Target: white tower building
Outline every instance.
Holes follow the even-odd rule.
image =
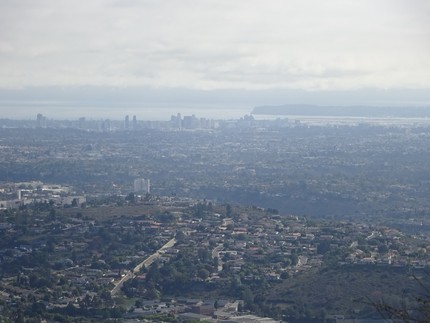
[[[150,180],[148,179],[140,178],[134,180],[134,192],[137,193],[150,193]]]

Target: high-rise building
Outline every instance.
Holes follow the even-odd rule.
[[[199,128],[199,118],[198,120],[194,114],[191,116],[184,116],[182,123],[183,128],[188,129],[195,129]]]
[[[126,130],[128,130],[130,125],[129,119],[129,115],[126,115],[125,120],[124,126]]]
[[[132,126],[134,131],[135,130],[137,129],[137,119],[135,114],[133,117]]]
[[[177,116],[172,115],[170,123],[171,123],[171,127],[177,129],[181,129],[182,127],[182,118],[180,113],[178,113]]]
[[[139,178],[134,180],[134,192],[137,193],[146,193],[144,194],[150,193],[150,181],[149,179]]]
[[[85,124],[86,118],[84,117],[82,117],[78,119],[78,125],[79,129],[83,129],[85,128]]]
[[[103,122],[102,123],[102,130],[103,132],[107,132],[111,131],[111,123],[109,119],[107,119]]]
[[[40,113],[38,114],[37,115],[37,127],[40,128],[45,128],[46,126],[46,117],[44,116]]]

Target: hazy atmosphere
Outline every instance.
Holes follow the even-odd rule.
[[[347,323],[430,322],[430,0],[0,0],[0,323],[138,322],[211,323]]]
[[[385,105],[428,105],[430,101],[430,2],[420,0],[306,1],[229,1],[223,0],[188,1],[135,1],[131,0],[57,1],[4,0],[0,2],[0,107],[3,117],[32,118],[38,111],[53,117],[97,116],[102,107],[105,114],[114,117],[122,116],[129,110],[134,113],[169,107],[240,109],[251,111],[254,106],[267,104],[312,103],[340,105],[368,104]]]

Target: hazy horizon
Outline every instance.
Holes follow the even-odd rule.
[[[127,115],[136,115],[147,120],[167,120],[172,113],[195,114],[202,117],[217,118],[221,115],[227,118],[238,118],[250,113],[257,106],[273,106],[289,104],[311,104],[323,106],[332,106],[411,107],[430,107],[430,94],[425,90],[383,90],[367,89],[351,91],[312,91],[279,89],[263,90],[212,90],[208,91],[183,89],[120,88],[99,87],[38,87],[13,90],[0,90],[0,100],[1,118],[20,119],[33,119],[37,113],[41,113],[50,118],[64,119],[84,117],[96,119],[101,118],[113,118],[120,119]]]
[[[99,0],[88,2],[42,0],[38,1],[19,0],[0,2],[0,112],[3,117],[19,117],[51,112],[64,117],[92,115],[104,108],[107,115],[128,114],[128,110],[151,108],[161,110],[163,106],[200,107],[210,109],[251,109],[256,106],[289,104],[419,106],[430,104],[430,25],[430,5],[428,1],[385,0],[369,1],[287,1],[273,0],[263,3],[259,1],[183,1],[179,3],[168,1]]]

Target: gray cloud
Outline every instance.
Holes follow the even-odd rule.
[[[163,0],[96,0],[90,1],[22,0],[6,1],[0,1],[0,87],[7,88],[34,86],[101,86],[170,88],[175,87],[206,90],[213,89],[246,89],[295,88],[314,90],[342,90],[362,88],[430,88],[429,3],[423,0],[330,0],[318,2],[309,0],[271,0],[264,2],[257,0],[185,0],[181,1]]]

